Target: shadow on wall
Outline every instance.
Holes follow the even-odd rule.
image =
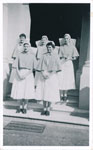
[[[88,87],[84,87],[86,88],[82,88],[80,91],[79,96],[79,108],[81,109],[85,109],[89,110],[89,106],[90,98],[89,92],[90,94],[90,88]]]
[[[12,85],[13,84],[9,83],[10,73],[10,65],[9,65],[5,63],[4,65],[4,69],[3,72],[4,70],[3,77],[3,100],[5,100],[6,99],[9,94],[10,96],[11,91],[11,87]]]
[[[75,80],[76,84],[76,89],[80,89],[80,79],[82,74],[82,70],[78,67],[77,71],[76,72],[76,76]]]
[[[71,113],[70,115],[80,117],[89,119],[89,110],[88,112],[89,108],[89,103],[90,99],[89,96],[90,98],[89,91],[90,90],[89,87],[86,87],[84,88],[83,89],[79,91],[79,107],[82,111],[77,112],[76,110]]]

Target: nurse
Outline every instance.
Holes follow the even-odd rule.
[[[12,83],[13,83],[13,81],[16,75],[16,70],[14,66],[15,61],[16,59],[23,50],[23,45],[26,40],[26,35],[23,33],[19,35],[19,41],[16,46],[13,52],[12,57],[13,60],[12,69],[10,76],[9,82]]]
[[[54,42],[48,42],[46,46],[47,48],[47,52],[44,54],[42,56],[41,60],[40,60],[38,65],[37,66],[36,71],[39,72],[40,76],[40,77],[37,83],[36,94],[36,99],[38,100],[42,100],[43,102],[43,106],[44,108],[42,112],[41,111],[41,115],[46,115],[46,116],[50,115],[50,109],[51,103],[56,103],[54,102],[60,101],[59,86],[57,74],[60,70],[61,71],[60,59],[59,58],[57,54],[56,56],[54,50],[55,46]]]
[[[23,52],[20,53],[18,57],[17,57],[14,65],[16,69],[16,74],[17,74],[13,81],[12,91],[11,92],[11,96],[13,99],[17,99],[19,101],[20,105],[16,112],[18,113],[22,112],[23,113],[27,113],[27,109],[28,101],[29,99],[33,99],[35,98],[34,81],[34,77],[33,72],[35,64],[35,55],[33,55],[30,51],[30,43],[24,43],[23,48],[24,46],[24,48]]]
[[[36,58],[37,62],[36,62],[38,66],[38,64],[43,54],[47,52],[46,44],[48,43],[48,37],[45,35],[43,35],[40,41],[36,42],[37,48]],[[37,83],[39,79],[40,75],[39,72],[35,72],[35,87],[37,87]]]
[[[63,70],[59,73],[58,77],[59,75],[59,81],[61,93],[62,100],[67,100],[67,91],[71,89],[75,89],[75,82],[74,71],[73,62],[71,61],[75,60],[76,60],[76,59],[79,55],[77,50],[75,46],[71,43],[71,36],[69,34],[65,34],[64,37],[65,44],[62,46],[60,46],[59,53],[60,60],[61,64],[61,69]]]

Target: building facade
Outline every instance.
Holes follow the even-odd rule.
[[[6,95],[10,93],[11,87],[11,86],[8,81],[9,79],[10,72],[11,58],[12,53],[16,44],[16,41],[20,33],[25,33],[29,39],[30,38],[32,37],[34,39],[39,37],[33,37],[35,33],[30,30],[36,30],[32,28],[33,26],[33,20],[32,22],[33,16],[32,18],[31,11],[33,10],[30,5],[32,4],[20,4],[22,3],[17,4],[11,3],[6,3],[8,4],[3,4],[3,47],[4,67],[3,72],[4,70],[3,77],[3,95],[5,100]],[[90,97],[89,93],[90,85],[89,72],[90,74],[90,11],[89,7],[84,7],[84,5],[77,8],[80,8],[83,10],[82,13],[80,25],[81,23],[80,34],[79,42],[80,40],[79,49],[80,56],[78,62],[78,67],[76,71],[76,82],[77,88],[79,91],[79,108],[82,109],[89,109],[89,105]],[[62,16],[58,18],[61,20],[62,18]],[[66,28],[65,28],[61,30],[66,30]],[[77,11],[77,16],[76,17],[78,16],[78,12]],[[73,27],[77,29],[75,26]],[[87,4],[88,6],[90,5],[88,4]],[[70,30],[71,32],[73,31],[71,30]],[[43,34],[43,33],[44,32],[40,33]],[[30,42],[33,43],[33,41]],[[79,11],[78,9],[76,10]]]

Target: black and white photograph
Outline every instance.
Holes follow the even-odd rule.
[[[36,3],[27,2],[21,3],[17,3],[17,0],[16,3],[2,3],[3,11],[3,83],[3,107],[2,105],[3,113],[3,146],[35,146],[54,146],[60,147],[73,146],[78,147],[82,146],[83,147],[90,147],[90,125],[91,127],[90,118],[90,103],[91,99],[90,90],[90,67],[91,39],[90,24],[91,26],[91,3],[70,3],[61,2],[59,3],[42,3],[44,2]],[[73,148],[70,150],[74,150]]]

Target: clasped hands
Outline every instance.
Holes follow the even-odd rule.
[[[30,71],[29,72],[22,75],[22,74],[19,73],[21,72],[18,72],[18,77],[19,75],[20,80],[23,80],[29,75]]]
[[[68,60],[72,60],[72,57],[65,57],[66,62]]]
[[[44,79],[48,79],[49,77],[49,72],[47,71],[43,71],[42,74],[44,78]]]
[[[46,71],[42,71],[42,74],[44,79],[48,79],[54,72],[53,71],[49,72],[45,70]]]

